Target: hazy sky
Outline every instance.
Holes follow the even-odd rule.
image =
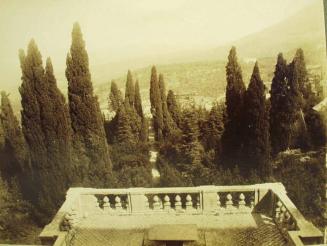
[[[70,36],[73,22],[78,21],[82,29],[89,53],[91,65],[122,61],[137,57],[144,57],[156,54],[192,49],[198,49],[214,47],[260,30],[280,21],[316,0],[91,0],[30,0],[26,1],[18,0],[0,0],[0,89],[10,90],[17,88],[20,83],[20,74],[18,56],[18,48],[25,48],[31,38],[35,39],[40,49],[44,59],[49,55],[53,59],[55,72],[57,67],[63,68],[71,40]]]

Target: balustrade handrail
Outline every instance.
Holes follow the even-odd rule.
[[[296,228],[291,230],[286,229],[286,232],[291,242],[295,245],[305,245],[301,239],[308,238],[311,240],[316,238],[321,241],[323,235],[321,231],[317,228],[310,222],[306,220],[302,214],[288,196],[284,186],[280,185],[282,186],[272,187],[273,196],[275,197],[273,200],[281,202],[282,205],[290,215],[293,220],[296,224]],[[281,229],[283,230],[283,224]]]
[[[217,186],[212,185],[208,186],[186,187],[173,187],[151,188],[138,188],[140,187],[134,188],[103,189],[95,188],[69,188],[72,189],[79,189],[79,195],[96,195],[117,194],[137,194],[141,193],[145,194],[158,193],[156,194],[171,193],[193,193],[205,191],[229,192],[249,192],[254,191],[259,188],[258,185],[243,185],[221,186]]]
[[[281,190],[275,190],[273,189],[274,194],[279,200],[290,214],[292,217],[296,222],[299,231],[301,231],[304,233],[307,231],[309,231],[311,235],[313,232],[318,234],[316,235],[320,235],[322,233],[315,227],[314,227],[312,223],[306,220],[302,214],[297,208],[287,195],[286,191],[282,192],[279,191]]]

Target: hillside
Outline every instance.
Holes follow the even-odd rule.
[[[245,83],[248,83],[251,74],[254,61],[258,60],[262,77],[269,89],[269,84],[272,78],[277,55],[279,52],[283,52],[287,60],[291,60],[297,48],[301,47],[304,51],[307,65],[317,65],[322,66],[322,71],[325,71],[326,65],[326,55],[323,10],[321,2],[316,2],[302,10],[293,16],[281,22],[262,31],[248,36],[229,44],[200,53],[195,52],[186,59],[193,57],[193,62],[186,62],[175,64],[157,65],[157,70],[164,74],[168,89],[172,89],[178,94],[187,94],[196,93],[200,96],[214,98],[223,96],[225,85],[225,66],[229,49],[233,45],[237,47],[240,61],[242,66]],[[99,97],[103,109],[106,107],[110,85],[109,80],[112,77],[103,70],[95,75],[96,81],[101,81],[100,77],[107,77],[108,82],[95,85],[95,90]],[[132,71],[135,78],[139,79],[142,95],[148,99],[148,93],[151,65],[146,67]],[[115,79],[119,86],[123,91],[127,70],[126,73],[116,77]],[[316,72],[320,73],[320,69]]]
[[[320,51],[325,51],[325,40],[324,17],[322,1],[314,1],[314,3],[306,8],[298,12],[294,15],[277,24],[259,32],[253,34],[231,43],[217,48],[217,49],[209,51],[206,55],[212,58],[216,57],[223,58],[227,55],[228,48],[232,45],[236,45],[242,57],[267,57],[274,56],[279,52],[284,52],[291,51],[299,47],[302,47],[310,51],[309,62],[316,62],[325,59],[326,54]]]

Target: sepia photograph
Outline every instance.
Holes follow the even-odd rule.
[[[250,246],[327,246],[327,38],[327,0],[51,0],[0,0],[0,246]]]

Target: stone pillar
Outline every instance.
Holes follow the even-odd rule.
[[[217,199],[217,189],[213,186],[200,186],[202,193],[202,204],[203,212],[206,213],[210,213],[215,212],[218,210]],[[201,194],[200,195],[201,197]],[[200,199],[201,201],[201,198]]]
[[[130,188],[129,191],[130,201],[130,205],[131,213],[142,213],[146,211],[149,211],[149,204],[144,192],[144,189],[142,188]]]
[[[82,215],[83,217],[87,217],[90,214],[100,214],[103,210],[99,207],[99,203],[98,200],[95,195],[88,195],[90,194],[84,195],[84,194],[80,196],[81,209]]]

